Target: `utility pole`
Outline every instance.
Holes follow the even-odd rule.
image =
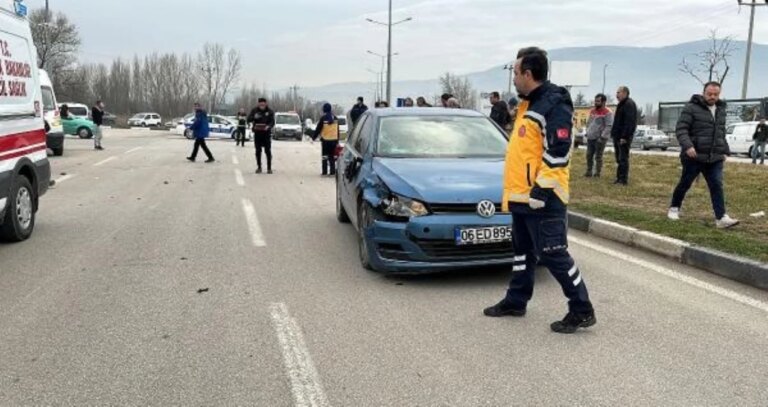
[[[605,94],[606,84],[606,79],[607,69],[609,65],[610,64],[606,64],[604,65],[603,74],[602,93],[603,94]]]
[[[377,53],[367,49],[367,53],[381,58],[381,72],[380,70],[381,78],[380,82],[381,86],[380,95],[382,98],[384,94],[384,80],[383,76],[385,71],[385,62],[389,56]],[[391,54],[391,56],[397,56],[400,54],[396,52]],[[387,87],[388,91],[390,88],[388,85]],[[389,74],[387,78],[390,78]]]
[[[514,95],[512,91],[513,81],[514,69],[514,65],[515,64],[511,63],[504,66],[503,69],[509,71],[508,93],[510,95]]]
[[[292,92],[291,92],[293,104],[293,111],[295,112],[299,111],[297,109],[297,93],[298,89],[301,89],[296,85],[295,85],[290,88]]]
[[[392,27],[412,20],[411,17],[392,23],[392,0],[389,0],[388,17],[388,22],[386,23],[381,22],[370,19],[371,18],[365,19],[369,22],[379,25],[386,26],[388,29],[387,62],[387,72],[386,101],[391,105],[391,94],[392,72]]]
[[[750,21],[746,57],[741,99],[747,99],[749,77],[751,60],[755,14],[756,7],[761,6],[768,6],[768,0],[764,0],[764,4],[758,4],[756,0],[751,0],[751,3],[746,0],[738,0],[738,4],[741,6],[747,6],[751,8],[750,17]]]

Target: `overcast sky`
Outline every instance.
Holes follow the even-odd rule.
[[[340,82],[374,80],[368,69],[379,70],[381,59],[366,54],[367,49],[386,53],[386,28],[366,22],[366,18],[386,21],[387,0],[50,0],[51,8],[68,14],[79,27],[83,42],[81,60],[89,62],[108,62],[115,58],[159,52],[196,52],[204,42],[217,42],[241,50],[244,58],[243,80],[278,88],[297,84],[304,87]],[[749,15],[747,7],[740,12],[735,0],[394,0],[393,19],[414,18],[394,29],[394,51],[399,52],[393,68],[394,80],[437,78],[442,72],[469,73],[510,61],[519,47],[531,45],[553,48],[598,45],[659,46],[706,38],[711,28],[719,28],[720,33],[746,40]],[[755,42],[768,43],[768,7],[758,8]],[[25,0],[30,7],[42,6],[45,0]]]

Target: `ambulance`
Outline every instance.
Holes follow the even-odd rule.
[[[36,60],[36,49],[34,45],[24,3],[20,1],[0,0],[0,240],[14,242],[25,240],[32,235],[40,198],[48,190],[51,174],[50,166],[47,156],[45,123],[43,117],[41,86]]]

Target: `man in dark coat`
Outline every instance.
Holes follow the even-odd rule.
[[[636,104],[630,97],[630,92],[629,88],[625,86],[620,86],[617,91],[617,98],[619,102],[615,114],[611,134],[613,140],[615,155],[617,163],[617,175],[615,184],[627,186],[630,167],[630,149],[633,137],[637,127],[637,120],[638,114]]]
[[[490,96],[490,103],[492,104],[492,108],[490,118],[503,129],[507,130],[506,129],[510,121],[510,116],[508,108],[507,103],[501,99],[499,92],[493,91]]]
[[[740,221],[730,218],[726,213],[723,180],[724,163],[730,151],[726,138],[726,103],[720,100],[721,86],[718,82],[708,82],[704,88],[703,95],[694,95],[681,113],[676,128],[676,135],[681,148],[682,176],[674,192],[668,215],[669,219],[675,221],[680,220],[680,211],[686,194],[697,177],[702,173],[708,185],[716,221],[716,228],[725,229],[737,225]]]
[[[350,117],[352,121],[353,128],[358,122],[360,118],[369,108],[364,104],[364,97],[357,97],[357,103],[353,107],[350,112]]]
[[[252,124],[255,143],[257,167],[256,174],[262,174],[262,151],[265,153],[267,161],[267,174],[272,174],[271,132],[275,124],[275,114],[269,107],[266,98],[260,98],[258,101],[258,106],[254,108],[250,113],[247,121]]]

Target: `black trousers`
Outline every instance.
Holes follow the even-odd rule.
[[[245,146],[246,136],[246,128],[242,127],[238,127],[235,134],[236,140],[236,146],[240,145]]]
[[[330,141],[328,140],[322,140],[322,175],[329,175],[328,170],[330,166],[330,175],[336,175],[336,169],[335,150],[339,142],[335,140]]]
[[[192,159],[196,159],[199,150],[201,147],[203,151],[210,160],[214,159],[213,155],[212,154],[207,146],[206,141],[205,139],[196,138],[195,141],[192,154],[191,157]]]
[[[616,180],[623,183],[628,183],[628,180],[630,168],[630,152],[631,142],[629,139],[626,144],[621,144],[620,139],[614,139],[614,147],[617,165],[617,176]]]
[[[254,135],[256,154],[257,167],[262,169],[262,151],[265,153],[267,161],[267,169],[270,170],[272,169],[272,161],[271,142],[271,138],[269,133],[260,132],[256,132]]]
[[[539,263],[547,268],[560,285],[564,294],[568,299],[569,311],[582,314],[592,312],[593,309],[582,274],[568,251],[567,228],[567,209],[554,197],[547,204],[547,208],[535,211],[528,208],[512,208],[515,252],[513,267],[513,276],[506,295],[506,301],[518,309],[525,309],[533,294],[536,267]]]

